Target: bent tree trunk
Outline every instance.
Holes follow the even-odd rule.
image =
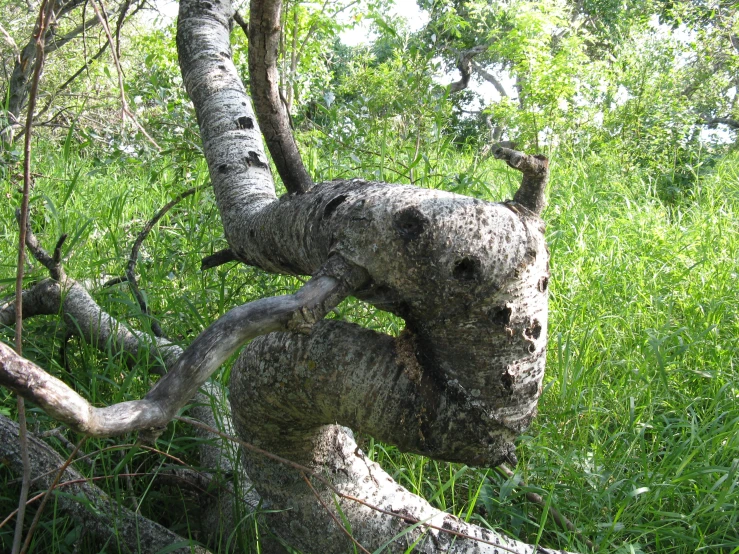
[[[353,547],[340,525],[344,525],[363,547],[402,552],[412,544],[422,552],[525,552],[534,550],[440,512],[402,488],[358,450],[347,427],[365,432],[402,449],[439,459],[489,467],[515,459],[514,437],[526,429],[535,413],[544,370],[547,322],[548,256],[540,217],[547,172],[547,160],[500,148],[496,154],[525,175],[514,202],[493,204],[444,192],[354,179],[315,185],[306,192],[277,198],[258,126],[281,126],[272,113],[261,108],[258,121],[231,59],[229,36],[232,9],[228,0],[181,1],[177,43],[184,83],[195,105],[205,153],[227,240],[240,261],[276,273],[317,275],[330,261],[363,271],[364,278],[353,295],[404,319],[407,327],[397,339],[345,323],[328,321],[315,325],[310,333],[273,333],[253,342],[241,355],[232,372],[231,393],[234,421],[243,439],[331,477],[338,491],[366,502],[350,500],[315,482],[316,494],[292,468],[246,453],[247,469],[266,505],[275,511],[268,517],[273,530],[290,544],[309,552],[347,552]],[[279,1],[252,2],[250,29],[278,33]],[[250,43],[250,67],[270,64],[272,40]],[[273,75],[266,71],[265,86],[276,85]],[[272,148],[272,156],[282,158],[280,148]]]
[[[366,432],[401,449],[438,459],[488,467],[515,460],[514,438],[529,426],[541,391],[547,338],[548,255],[541,218],[548,167],[546,159],[499,147],[493,154],[524,174],[520,188],[511,202],[495,204],[440,191],[354,179],[313,185],[289,139],[286,122],[266,93],[255,114],[231,59],[229,38],[232,9],[228,0],[182,0],[177,39],[183,81],[194,103],[214,190],[231,253],[240,261],[272,272],[313,276],[298,293],[237,306],[209,327],[183,352],[162,340],[148,344],[118,328],[77,283],[67,278],[57,262],[30,240],[28,245],[52,276],[22,295],[28,317],[61,309],[85,337],[110,337],[117,348],[159,357],[170,370],[143,399],[96,408],[62,382],[0,344],[0,384],[12,388],[76,430],[94,436],[110,436],[138,430],[142,439],[156,437],[218,366],[247,341],[259,335],[240,356],[231,372],[231,402],[234,425],[243,439],[293,462],[292,467],[247,450],[243,457],[272,529],[285,542],[306,552],[339,553],[357,550],[440,552],[548,552],[463,522],[403,489],[357,448],[350,429]],[[276,88],[274,67],[279,1],[252,2],[250,60],[253,87]],[[397,338],[342,322],[321,320],[328,311],[349,294],[405,319],[406,328]],[[293,194],[277,199],[259,127],[270,127],[270,150]],[[15,312],[2,307],[0,319],[10,321]]]

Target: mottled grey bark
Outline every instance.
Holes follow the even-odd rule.
[[[323,425],[340,422],[417,453],[488,467],[515,458],[513,439],[530,424],[541,389],[545,357],[547,320],[548,257],[541,218],[546,161],[508,150],[504,157],[511,166],[524,172],[524,186],[513,203],[493,204],[440,191],[356,180],[318,184],[303,194],[276,198],[250,101],[231,61],[229,40],[231,7],[227,0],[201,2],[184,0],[180,5],[178,47],[184,83],[194,103],[216,197],[230,248],[239,260],[272,272],[312,275],[328,260],[336,257],[365,270],[370,279],[354,295],[405,319],[406,329],[398,340],[339,323],[319,323],[308,337],[296,333],[272,335],[257,340],[242,354],[232,372],[232,402],[235,420],[242,437],[336,478],[339,484],[399,513],[431,517],[451,526],[446,515],[434,512],[423,500],[394,485],[373,484],[367,460],[353,454],[355,448],[343,429]],[[345,552],[349,544],[297,474],[260,458],[249,456],[250,475],[263,498],[278,511],[272,522],[286,540],[314,552]],[[354,534],[375,549],[409,523],[344,502]],[[451,543],[446,535],[426,530],[437,538],[426,540],[423,552],[442,551]],[[456,539],[457,551],[478,551],[480,543]],[[276,20],[260,21],[273,34],[277,29]],[[512,547],[518,553],[532,550],[519,543]],[[464,528],[477,537],[482,531],[472,526]],[[390,551],[406,547],[397,543]]]
[[[337,425],[323,426],[302,437],[300,449],[295,443],[270,440],[264,442],[279,450],[289,444],[288,452],[281,453],[303,462],[329,478],[342,497],[337,496],[314,480],[314,488],[320,490],[324,505],[334,512],[336,519],[351,528],[353,539],[370,552],[377,550],[390,553],[411,551],[426,554],[501,554],[507,552],[518,554],[552,554],[559,551],[525,544],[508,538],[496,532],[465,522],[454,516],[432,507],[429,503],[400,486],[377,464],[371,461],[359,450],[350,430]],[[341,554],[354,551],[352,542],[339,530],[335,521],[326,516],[326,508],[318,502],[302,476],[262,457],[246,454],[247,468],[265,498],[264,507],[279,510],[269,515],[272,529],[288,539],[289,543],[304,553]],[[277,428],[270,421],[266,425],[267,430]]]
[[[282,330],[253,342],[233,367],[231,399],[236,425],[242,437],[332,478],[340,491],[374,505],[378,510],[344,497],[337,501],[354,534],[367,547],[401,553],[418,538],[421,552],[534,552],[534,548],[457,520],[403,489],[358,451],[349,431],[332,423],[348,425],[409,450],[440,459],[487,466],[515,460],[514,437],[526,429],[535,413],[544,371],[547,332],[548,256],[541,218],[547,174],[547,160],[502,148],[495,154],[523,174],[522,186],[511,202],[494,204],[445,192],[355,179],[320,184],[301,194],[277,199],[253,108],[231,60],[229,37],[232,8],[227,0],[182,0],[177,40],[184,83],[194,103],[216,198],[231,251],[237,259],[271,272],[314,276],[296,295],[262,300],[232,310],[198,337],[143,400],[96,409],[29,362],[0,346],[0,380],[77,429],[95,435],[111,435],[138,429],[157,433],[223,360],[254,336]],[[273,509],[272,524],[285,540],[313,552],[346,552],[350,544],[297,472],[265,459],[247,455],[251,476],[263,500]],[[404,318],[407,329],[395,339],[339,322],[316,323],[341,299],[350,294]],[[329,510],[335,510],[330,487],[314,483]],[[261,24],[272,34],[277,24],[264,9]],[[259,115],[270,125],[276,115],[268,111]],[[255,10],[276,4],[271,0]]]
[[[94,436],[114,436],[140,430],[140,438],[146,441],[154,440],[215,370],[247,341],[256,336],[278,330],[301,329],[320,319],[346,296],[346,289],[364,281],[364,271],[345,272],[359,279],[346,281],[332,276],[331,271],[347,268],[346,264],[326,263],[326,274],[319,274],[294,294],[260,300],[234,308],[206,329],[183,351],[167,374],[157,382],[143,399],[119,403],[105,407],[94,407],[63,382],[50,375],[30,361],[19,356],[8,347],[0,342],[0,384],[34,402],[52,416],[79,432]],[[73,285],[66,296],[71,295],[76,289]],[[94,328],[95,322],[87,320]]]
[[[167,547],[178,545],[172,552],[184,554],[204,554],[208,552],[205,548],[174,533],[162,526],[117,504],[101,489],[87,482],[86,478],[70,466],[62,476],[57,490],[63,494],[54,495],[61,509],[86,530],[104,550],[125,553],[155,553]],[[30,452],[32,484],[36,489],[46,489],[50,487],[60,467],[64,464],[65,460],[43,442],[29,433],[28,441]],[[13,472],[19,473],[21,469],[19,451],[18,424],[0,414],[0,456]]]

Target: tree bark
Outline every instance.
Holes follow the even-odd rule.
[[[546,159],[503,148],[495,154],[524,175],[513,201],[494,204],[445,192],[355,179],[321,184],[278,200],[253,109],[231,59],[229,37],[232,8],[228,0],[181,0],[177,41],[183,80],[195,106],[206,158],[229,247],[238,260],[272,272],[314,276],[297,294],[239,306],[209,327],[179,356],[171,371],[141,400],[96,409],[27,360],[18,359],[0,345],[0,379],[79,431],[101,436],[141,429],[156,435],[197,390],[210,373],[250,337],[273,332],[249,345],[232,368],[231,399],[235,424],[242,437],[333,479],[307,486],[306,476],[261,457],[246,454],[250,475],[270,514],[271,525],[289,543],[314,552],[346,552],[352,544],[336,523],[345,518],[356,540],[370,548],[402,553],[415,543],[419,552],[533,552],[546,550],[516,542],[438,511],[397,484],[359,451],[349,431],[335,423],[370,433],[405,450],[441,459],[488,467],[515,460],[514,438],[527,428],[536,411],[545,365],[549,268],[541,214],[548,171]],[[390,337],[341,322],[319,322],[331,307],[352,292],[359,298],[403,318],[407,326],[399,337]],[[261,60],[268,81],[276,86],[271,45],[278,30],[279,1],[254,2],[249,33],[256,39],[249,48],[266,56]],[[279,115],[265,104],[257,104],[262,126],[280,127]]]
[[[338,258],[367,272],[370,280],[354,295],[406,320],[406,330],[398,340],[338,323],[319,323],[309,337],[294,333],[268,336],[254,342],[240,357],[232,373],[232,402],[237,428],[246,440],[266,445],[292,459],[338,477],[343,486],[375,498],[369,476],[354,466],[370,467],[361,456],[350,460],[354,447],[345,431],[324,424],[338,422],[370,433],[409,451],[484,467],[515,460],[514,437],[526,429],[535,413],[544,370],[547,318],[548,256],[540,217],[547,164],[539,159],[535,176],[520,164],[536,158],[508,151],[507,162],[524,173],[524,187],[513,203],[493,204],[444,192],[354,179],[320,184],[303,194],[276,199],[251,105],[230,58],[229,33],[231,7],[226,0],[198,2],[184,0],[180,5],[178,47],[184,83],[195,105],[213,186],[230,248],[239,260],[271,272],[312,275],[330,258]],[[263,499],[278,510],[294,506],[289,516],[276,515],[274,524],[287,539],[315,551],[344,552],[348,543],[299,477],[258,458],[250,462],[250,473]],[[392,524],[373,512],[352,519],[352,531],[377,548],[380,537],[389,538]],[[274,11],[258,22],[272,36],[278,32],[279,8],[273,0],[252,4],[252,14]],[[422,500],[404,491],[398,499],[422,520],[428,516]],[[341,505],[344,513],[362,508]],[[249,34],[258,35],[252,18]],[[289,498],[306,498],[291,505]]]

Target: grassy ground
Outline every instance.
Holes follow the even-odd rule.
[[[423,494],[439,507],[534,543],[586,551],[577,536],[558,530],[548,513],[525,501],[525,491],[538,491],[598,545],[598,552],[739,552],[739,372],[734,361],[739,348],[739,302],[736,287],[739,270],[739,156],[728,157],[665,204],[657,178],[638,168],[623,169],[612,156],[577,155],[554,153],[549,207],[545,214],[552,257],[550,336],[546,382],[538,419],[519,443],[520,463],[512,480],[494,471],[432,462],[367,440],[366,448],[408,489]],[[107,310],[137,328],[149,327],[124,284],[102,289],[101,282],[122,273],[135,235],[156,210],[179,192],[207,182],[205,167],[197,156],[145,160],[84,150],[80,154],[68,143],[43,143],[37,148],[38,171],[32,204],[33,227],[49,249],[62,231],[70,234],[66,249],[68,274],[87,283]],[[231,265],[200,273],[199,258],[225,246],[211,193],[206,187],[174,209],[148,237],[137,268],[154,313],[171,336],[187,345],[202,328],[235,304],[293,289],[297,281]],[[340,160],[311,149],[306,156],[313,172],[323,178],[377,175],[438,187],[493,200],[510,197],[518,177],[498,163],[455,153],[445,145],[415,167],[413,155],[396,150],[397,160]],[[114,355],[105,356],[74,338],[67,348],[66,367],[58,353],[62,343],[56,320],[29,321],[25,333],[25,353],[98,404],[140,397],[149,386],[145,360],[128,373]],[[113,450],[97,454],[93,472],[109,477],[99,484],[127,506],[140,505],[142,513],[179,513],[170,523],[185,536],[193,527],[184,496],[151,487],[156,473],[169,462],[150,453]],[[9,179],[3,181],[3,192],[13,201],[0,203],[0,297],[10,296],[15,267],[16,228],[12,211],[20,199]],[[36,551],[72,552],[78,531],[72,522],[51,511],[38,535]],[[343,316],[389,332],[399,332],[399,321],[353,302],[342,307]],[[193,440],[177,437],[175,427],[161,448],[186,461],[192,461]],[[13,509],[17,490],[8,471],[0,469],[3,486],[0,514]],[[54,427],[38,410],[31,409],[31,426],[38,431]],[[0,389],[0,411],[13,413],[14,399]],[[124,441],[89,441],[85,450],[92,452]],[[39,264],[31,263],[27,283],[46,277]],[[12,529],[0,528],[0,551],[10,544]],[[237,539],[248,549],[250,530]],[[12,330],[2,330],[2,341],[11,342]],[[146,474],[132,479],[122,475],[130,472]]]

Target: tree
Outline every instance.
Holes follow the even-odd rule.
[[[242,439],[272,454],[244,447],[245,467],[264,503],[275,509],[264,516],[279,539],[305,551],[346,552],[353,547],[405,551],[412,545],[422,552],[528,552],[549,550],[522,544],[434,509],[427,502],[403,489],[360,451],[348,426],[410,451],[441,459],[491,467],[516,460],[513,440],[534,418],[544,370],[547,330],[548,257],[541,220],[548,169],[547,159],[499,147],[494,154],[524,175],[513,201],[495,204],[439,191],[353,179],[314,184],[302,164],[279,93],[277,71],[280,1],[253,1],[249,25],[249,64],[254,111],[232,62],[229,33],[233,14],[230,2],[186,0],[179,5],[178,46],[183,81],[196,109],[207,164],[230,251],[221,255],[275,273],[312,276],[299,292],[235,307],[181,352],[161,337],[149,344],[169,370],[142,400],[98,408],[91,405],[62,382],[0,344],[0,381],[76,430],[91,436],[113,436],[137,430],[142,441],[153,441],[218,366],[254,336],[232,369],[230,396],[234,424]],[[23,294],[23,317],[62,311],[83,333],[101,342],[110,339],[122,350],[142,349],[140,339],[121,329],[63,269],[58,251],[48,255],[29,233],[28,247],[52,276]],[[339,321],[324,321],[323,316],[349,294],[404,319],[407,328],[397,339]],[[289,195],[278,199],[261,140],[262,131]],[[15,318],[13,305],[0,312],[5,323]]]
[[[126,21],[144,7],[144,3],[131,0],[123,0],[114,4],[108,12],[93,3],[92,16],[86,13],[81,0],[55,0],[50,8],[53,22],[44,32],[42,39],[44,55],[48,55],[62,48],[71,42],[84,40],[87,32],[94,27],[102,23],[106,31],[116,38],[116,55],[120,57],[120,32]],[[16,128],[21,127],[20,120],[21,112],[25,107],[29,90],[29,80],[38,52],[37,40],[33,36],[19,52],[12,52],[13,70],[7,81],[7,89],[4,93],[7,103],[0,134],[3,142],[7,145],[13,142]],[[92,62],[103,54],[109,45],[105,40],[99,50],[87,60],[82,67],[63,82],[49,100],[42,112],[47,111],[57,95],[72,83]],[[37,18],[31,35],[38,33],[40,22]],[[116,22],[112,32],[108,21],[114,18]],[[75,23],[74,14],[80,17],[79,23]]]

